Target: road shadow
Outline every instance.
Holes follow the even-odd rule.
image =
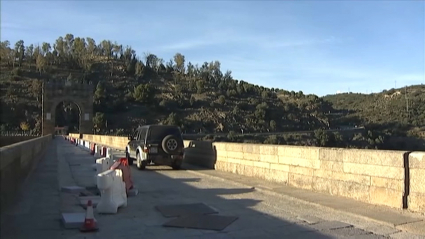
[[[138,206],[132,204],[142,200],[151,204],[152,210],[159,205],[174,205],[204,203],[219,212],[214,215],[234,216],[239,218],[222,231],[210,231],[194,229],[173,228],[157,227],[158,230],[172,230],[175,234],[175,238],[184,238],[178,234],[183,232],[190,233],[188,230],[195,232],[200,231],[205,234],[199,238],[283,238],[312,238],[323,239],[333,238],[309,227],[306,222],[303,222],[294,215],[288,220],[276,217],[261,210],[266,204],[260,205],[263,201],[250,194],[256,191],[254,188],[239,188],[226,183],[226,187],[216,187],[224,182],[214,180],[188,176],[188,172],[184,170],[173,171],[171,170],[158,171],[154,169],[144,171],[140,171],[132,166],[132,175],[134,184],[139,190],[139,195],[133,198],[129,198],[129,204],[128,208],[124,208],[118,213],[126,213]],[[150,182],[155,182],[154,187],[152,187]],[[149,201],[151,197],[158,200]],[[169,218],[163,222],[166,222],[174,218]],[[162,215],[157,210],[157,214]]]
[[[215,146],[214,146],[212,141],[190,141],[188,145],[184,150],[184,156],[183,163],[185,163],[202,167],[205,169],[215,169],[215,165],[217,160],[217,151]]]

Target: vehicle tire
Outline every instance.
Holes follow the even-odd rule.
[[[180,140],[176,137],[173,135],[169,135],[165,137],[164,138],[162,142],[162,148],[165,153],[170,154],[174,154],[178,153],[179,149],[183,147],[181,140]]]
[[[146,161],[142,161],[140,153],[137,153],[136,158],[136,165],[139,170],[144,170],[146,167],[147,163]]]
[[[130,166],[133,165],[133,158],[130,157],[130,155],[126,150],[126,157],[128,161],[128,163]]]
[[[177,170],[181,169],[181,164],[173,163],[171,167],[172,167],[173,170]]]

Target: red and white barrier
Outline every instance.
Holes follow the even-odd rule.
[[[107,148],[104,146],[102,146],[101,151],[101,155],[102,157],[106,157],[107,153]]]
[[[126,158],[120,158],[114,162],[110,169],[118,169],[122,170],[123,181],[125,182],[126,190],[126,191],[128,194],[129,190],[133,188],[133,183],[131,175],[131,170],[129,166],[128,161]]]

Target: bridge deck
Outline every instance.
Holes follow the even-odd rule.
[[[2,219],[1,238],[25,239],[66,238],[100,238],[104,239],[131,238],[276,238],[416,238],[410,234],[362,217],[342,213],[289,197],[262,192],[242,183],[247,180],[227,173],[196,169],[174,171],[167,167],[153,166],[144,171],[139,171],[133,167],[132,172],[133,180],[139,191],[139,195],[128,198],[128,207],[120,209],[116,215],[95,215],[100,227],[99,232],[88,234],[81,233],[77,230],[64,229],[60,222],[60,212],[85,212],[73,195],[59,192],[60,186],[94,186],[94,181],[91,166],[95,161],[89,153],[58,138],[53,140],[44,158],[23,187],[22,194],[16,206],[6,213]],[[154,207],[158,205],[171,204],[200,203],[204,203],[218,210],[220,215],[238,216],[237,220],[221,232],[203,230],[162,227],[162,224],[171,219],[163,217]],[[251,179],[250,183],[256,187],[267,186],[262,181]],[[418,220],[412,216],[406,219]]]

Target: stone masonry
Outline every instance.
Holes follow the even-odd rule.
[[[65,101],[70,101],[76,104],[80,110],[79,123],[79,130],[81,134],[88,133],[92,133],[93,125],[92,119],[93,115],[93,86],[91,82],[87,83],[72,82],[67,80],[51,80],[43,84],[42,102],[42,135],[55,134],[55,127],[56,109],[59,103]]]

